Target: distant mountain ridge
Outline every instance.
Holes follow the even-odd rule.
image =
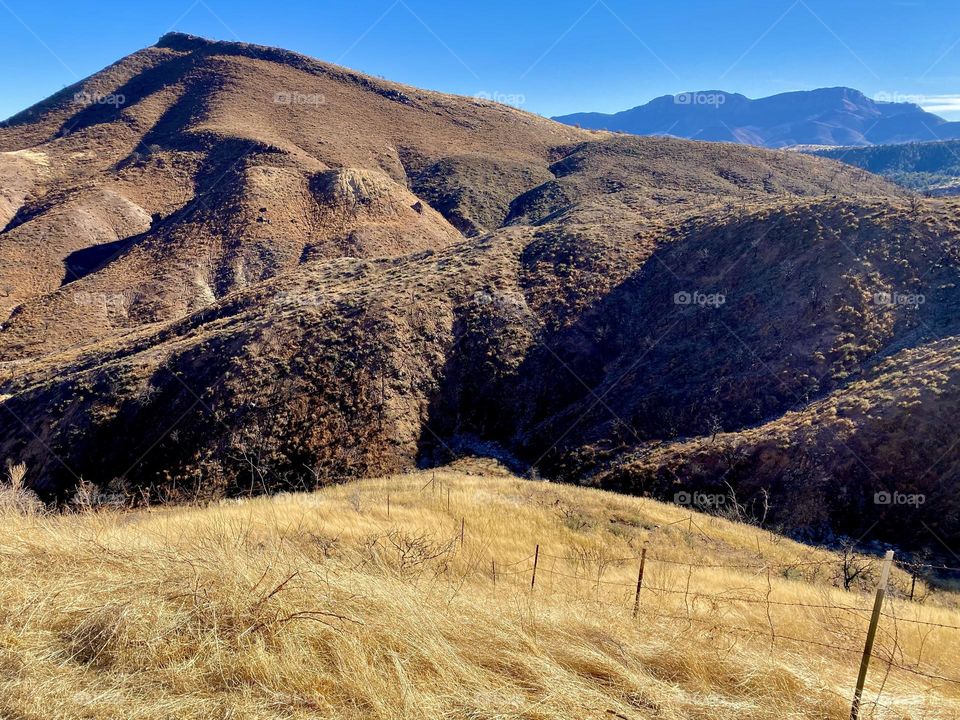
[[[580,113],[555,117],[556,121],[589,129],[618,131],[641,135],[667,135],[704,141],[731,142],[776,148],[799,145],[859,146],[956,139],[960,138],[960,122],[950,122],[925,110],[914,103],[877,101],[852,88],[838,87],[785,93],[758,99],[715,90],[661,96],[646,104],[614,114]]]

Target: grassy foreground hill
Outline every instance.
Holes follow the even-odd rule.
[[[16,511],[8,502],[0,516],[0,717],[22,720],[65,718],[420,718],[653,719],[847,718],[867,622],[877,563],[804,546],[762,530],[647,499],[514,478],[489,462],[465,461],[453,467],[330,486],[318,492],[226,501],[201,507],[157,507],[135,511],[104,510],[55,515]],[[908,602],[909,576],[895,570],[865,693],[864,717],[943,720],[960,717],[960,678],[955,661],[960,619],[957,596],[919,585]],[[639,553],[648,551],[638,612],[633,618]],[[538,545],[536,584],[531,588],[535,550]]]

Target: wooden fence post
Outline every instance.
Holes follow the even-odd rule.
[[[491,562],[492,578],[494,586],[496,585],[497,576],[496,575],[496,567],[495,560],[492,559]]]
[[[535,585],[537,568],[538,564],[539,550],[539,544],[537,544],[535,550],[534,562],[533,567],[531,583],[531,591],[533,590]]]
[[[461,518],[460,537],[460,545],[462,549],[464,542],[465,519],[465,518]]]
[[[645,565],[646,553],[647,552],[646,548],[642,548],[641,553],[635,597],[635,600],[633,608],[633,618],[637,617],[639,610],[640,594],[643,578]]]
[[[876,634],[892,561],[894,554],[893,550],[888,550],[884,559],[881,574],[881,578],[877,588],[873,610],[869,626],[854,696],[851,708],[850,720],[858,720],[862,695],[864,687]]]

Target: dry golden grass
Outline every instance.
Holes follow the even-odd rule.
[[[861,647],[868,613],[792,607],[796,603],[867,608],[869,594],[841,592],[829,583],[838,558],[752,528],[643,499],[516,479],[488,466],[475,465],[357,482],[317,492],[226,503],[206,508],[165,508],[125,513],[113,511],[56,516],[2,511],[0,527],[0,718],[599,718],[847,718],[859,657],[830,647]],[[957,632],[884,619],[866,694],[865,718],[957,718],[960,711],[960,686],[886,668],[882,655],[897,644],[896,664],[956,677]],[[923,606],[895,599],[885,609],[901,617],[960,626],[950,595],[930,595]],[[638,563],[631,559],[646,545],[649,558],[638,620],[630,617]],[[706,565],[770,566],[775,572],[720,567],[691,569],[668,560]],[[536,589],[530,591],[530,558],[538,542],[541,548]]]

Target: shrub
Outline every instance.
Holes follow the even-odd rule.
[[[0,510],[7,509],[26,514],[38,512],[43,506],[39,498],[33,490],[29,488],[26,480],[27,468],[25,463],[14,463],[7,461],[7,482],[0,485]]]

